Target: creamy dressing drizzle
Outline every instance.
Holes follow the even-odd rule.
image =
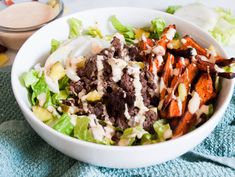
[[[126,103],[125,106],[125,110],[124,114],[127,119],[129,120],[131,117],[128,111],[128,107]]]
[[[191,114],[193,114],[199,109],[200,103],[200,97],[196,91],[194,91],[192,95],[192,97],[189,101],[188,105],[188,109]]]
[[[160,93],[164,90],[162,89],[166,89],[166,86],[164,81],[162,77],[160,80]]]
[[[135,66],[128,66],[128,74],[132,75],[134,78],[133,83],[135,90],[135,99],[136,97],[134,104],[135,107],[139,108],[139,111],[135,118],[136,122],[140,123],[141,125],[144,122],[145,118],[144,113],[149,110],[144,104],[142,95],[141,93],[142,85],[140,81],[140,67],[137,65],[133,65]]]
[[[98,80],[97,86],[97,90],[100,95],[103,96],[104,92],[103,94],[103,67],[104,69],[103,64],[103,58],[104,60],[103,56],[98,55],[97,58],[96,62],[97,70],[97,82]]]
[[[159,56],[164,56],[165,55],[165,51],[166,52],[164,47],[160,45],[156,45],[158,46],[154,47],[152,51],[154,51],[152,52]]]
[[[180,98],[178,97],[176,98],[178,106],[180,112],[180,116],[182,113],[182,102]]]
[[[108,59],[108,62],[109,64],[112,68],[112,76],[113,74],[112,78],[114,82],[118,82],[121,78],[123,74],[123,72],[122,72],[125,67],[126,67],[128,63],[122,59],[118,59],[110,58],[112,59]]]
[[[152,62],[153,68],[152,72],[154,76],[153,80],[156,86],[155,92],[157,93],[155,94],[159,94],[159,86],[158,82],[159,78],[157,74],[157,68],[155,62],[154,61]]]
[[[166,35],[166,37],[168,40],[172,40],[174,38],[176,31],[174,28],[170,28],[165,35]]]
[[[87,98],[85,89],[83,89],[78,95],[79,101],[80,99],[83,107],[83,110],[86,112],[88,112],[88,104],[86,98]]]

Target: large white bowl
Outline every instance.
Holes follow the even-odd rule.
[[[119,168],[131,168],[142,167],[162,163],[175,158],[187,152],[203,141],[213,130],[220,120],[231,98],[233,89],[233,83],[227,80],[223,80],[223,87],[218,99],[214,115],[204,124],[195,130],[179,138],[165,142],[151,145],[136,146],[128,147],[108,146],[91,143],[79,140],[62,134],[49,127],[35,117],[30,108],[30,103],[28,99],[26,87],[22,86],[19,79],[23,72],[27,71],[39,62],[43,64],[49,53],[50,47],[50,42],[52,38],[62,40],[67,39],[69,30],[67,19],[72,17],[76,17],[82,20],[85,27],[93,25],[97,22],[101,30],[105,33],[114,33],[107,19],[112,15],[116,15],[121,22],[135,26],[144,26],[149,24],[151,20],[157,17],[162,17],[169,24],[176,24],[177,30],[182,34],[189,34],[204,46],[213,45],[222,56],[227,57],[224,51],[214,39],[197,27],[177,17],[158,11],[153,10],[136,8],[119,7],[113,8],[97,9],[80,12],[59,19],[47,25],[39,30],[28,39],[19,51],[15,59],[12,69],[12,86],[15,97],[26,119],[33,129],[49,144],[61,152],[75,159],[85,162],[100,166]]]

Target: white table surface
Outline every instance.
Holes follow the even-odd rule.
[[[185,5],[198,2],[206,5],[210,7],[221,7],[229,9],[231,9],[235,15],[235,0],[63,0],[65,5],[64,15],[68,15],[72,13],[89,9],[95,8],[124,6],[135,7],[147,8],[159,10],[164,10],[170,5]],[[9,50],[7,53],[10,57],[10,58],[9,62],[5,65],[11,65],[13,62],[17,51],[13,51]],[[228,47],[224,47],[230,57],[235,56],[235,45]]]

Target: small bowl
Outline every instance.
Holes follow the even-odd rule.
[[[103,34],[113,34],[114,32],[108,20],[111,15],[116,15],[118,19],[125,24],[128,24],[135,27],[139,27],[149,25],[151,20],[157,17],[161,17],[165,20],[167,24],[175,24],[179,32],[183,35],[189,34],[203,46],[213,45],[220,55],[226,58],[228,57],[222,47],[207,33],[198,27],[175,16],[162,12],[153,10],[137,8],[119,7],[117,8],[111,8],[97,9],[80,12],[59,19],[45,26],[39,30],[27,40],[19,51],[16,57],[13,65],[11,78],[13,91],[16,99],[27,121],[38,134],[49,144],[61,152],[75,159],[95,165],[116,168],[134,168],[148,166],[162,163],[175,158],[185,153],[193,148],[200,143],[210,134],[221,119],[228,105],[232,95],[234,86],[234,82],[229,80],[223,79],[222,85],[222,89],[217,99],[215,111],[212,117],[202,125],[196,129],[178,138],[156,144],[124,147],[116,146],[110,146],[92,143],[80,140],[61,134],[40,121],[32,112],[27,90],[20,82],[20,77],[37,63],[44,64],[50,50],[50,42],[52,38],[59,40],[64,40],[68,38],[69,30],[67,20],[72,17],[78,18],[82,21],[85,28],[94,24],[98,25]],[[26,59],[28,62],[22,62],[22,59]]]
[[[56,0],[58,5],[55,6],[57,7],[53,7],[55,11],[56,15],[51,19],[48,21],[44,22],[44,23],[33,26],[16,28],[12,27],[2,26],[0,24],[0,44],[4,45],[6,47],[14,50],[18,50],[27,39],[36,31],[43,26],[53,21],[58,18],[63,14],[64,6],[63,2],[60,0]],[[28,2],[33,2],[29,0],[21,2],[13,2],[16,4]],[[45,4],[48,2],[44,0],[39,0],[36,2],[39,2]],[[1,3],[0,5],[4,7],[3,2],[0,2]],[[5,8],[8,8],[6,5]],[[28,17],[30,18],[30,14]]]

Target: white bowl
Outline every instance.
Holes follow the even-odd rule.
[[[79,140],[62,134],[54,130],[35,117],[30,108],[30,103],[28,99],[26,87],[22,86],[19,79],[23,72],[27,71],[40,61],[43,64],[50,51],[50,42],[52,38],[63,40],[68,38],[69,28],[66,19],[73,17],[81,19],[85,27],[93,25],[97,22],[100,29],[105,33],[113,33],[112,29],[107,19],[112,15],[116,15],[121,22],[135,26],[144,26],[150,24],[150,21],[156,17],[162,17],[169,24],[176,24],[177,30],[182,34],[189,34],[204,46],[213,45],[222,56],[227,57],[224,51],[218,43],[204,31],[197,27],[177,17],[158,11],[153,10],[136,8],[119,7],[117,8],[111,8],[97,9],[80,12],[59,19],[45,26],[35,33],[27,40],[19,51],[15,59],[12,69],[12,87],[17,101],[26,119],[33,129],[49,144],[61,152],[75,159],[85,162],[100,166],[118,168],[134,168],[148,166],[165,162],[175,158],[187,152],[203,141],[212,131],[221,119],[224,112],[230,101],[232,94],[234,85],[232,81],[223,80],[223,87],[218,99],[214,115],[204,124],[195,130],[181,137],[161,143],[149,145],[124,147],[114,146],[109,146],[91,143]]]

